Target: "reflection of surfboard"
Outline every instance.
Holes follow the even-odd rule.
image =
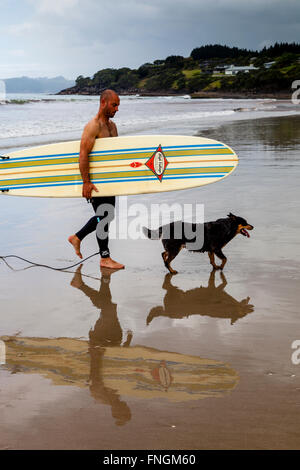
[[[6,367],[10,370],[26,373],[37,373],[51,379],[55,385],[71,385],[81,387],[87,387],[90,379],[94,384],[94,394],[98,383],[100,393],[104,386],[107,394],[110,390],[123,396],[147,399],[158,398],[164,398],[173,402],[180,402],[220,396],[234,388],[238,381],[238,374],[230,366],[218,361],[180,354],[167,352],[141,346],[127,347],[94,348],[97,363],[90,364],[92,356],[88,342],[75,339],[63,338],[54,339],[11,337],[2,337],[6,345]]]
[[[90,177],[102,196],[148,193],[184,189],[205,185],[218,181],[227,176],[234,170],[238,162],[237,156],[231,148],[224,144],[214,140],[198,137],[156,135],[158,136],[138,136],[97,139],[90,157]],[[80,141],[74,141],[31,148],[11,153],[1,157],[0,162],[0,191],[9,195],[51,197],[81,197],[82,189],[82,182],[78,164]]]
[[[170,386],[172,382],[172,375],[170,371],[166,365],[166,361],[161,361],[158,367],[157,367],[151,371],[151,374],[154,379],[159,383],[167,390]]]

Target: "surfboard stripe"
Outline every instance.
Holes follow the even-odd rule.
[[[23,186],[7,187],[0,189],[0,191],[4,191],[12,189],[24,189],[41,188],[45,188],[61,186],[67,186],[82,185],[82,181],[80,182],[71,182],[59,183],[45,184],[29,185]],[[221,178],[227,175],[220,173],[221,174],[199,175],[177,176],[166,177],[167,180],[183,179],[200,178]],[[132,179],[119,179],[121,180],[116,179],[116,180],[107,181],[103,180],[95,180],[96,183],[102,183],[100,184],[111,183],[132,182]],[[157,181],[157,177],[149,177],[145,178],[139,178],[133,180],[135,181]]]
[[[158,147],[145,147],[143,148],[131,148],[112,150],[96,151],[92,151],[89,155],[113,154],[126,152],[127,153],[148,151],[153,153]],[[164,146],[164,150],[187,149],[192,148],[196,149],[196,148],[200,149],[205,148],[221,148],[228,149],[225,145],[221,143],[216,143],[212,144],[208,144],[186,145],[168,146]],[[29,159],[37,159],[61,157],[67,157],[79,155],[79,152],[65,153],[42,155],[31,156],[25,157],[9,157],[10,161],[16,160],[17,161]],[[9,156],[9,154],[5,155]]]
[[[184,164],[209,163],[222,163],[235,162],[239,161],[235,158],[233,159],[220,159],[214,160],[216,159],[196,160],[185,160],[173,162],[169,160],[169,167],[173,165]],[[35,170],[22,171],[22,173],[17,171],[13,172],[4,172],[5,177],[13,175],[23,175],[28,173],[31,174],[44,173],[48,171],[45,169],[39,169]],[[116,165],[106,165],[96,166],[90,165],[90,170],[111,168],[110,169],[116,168]],[[131,165],[128,161],[128,163],[119,164],[117,167],[130,167]],[[61,172],[62,170],[60,167],[55,169],[47,170],[52,173],[55,172]],[[70,171],[76,171],[77,169],[79,175],[79,168],[77,164],[76,167],[70,169]]]
[[[4,187],[6,188],[15,187],[23,185],[28,185],[44,183],[50,183],[55,180],[55,181],[63,183],[69,181],[76,181],[82,184],[82,180],[80,174],[74,174],[72,175],[59,175],[44,177],[22,178],[0,180],[0,188]],[[130,171],[122,171],[102,173],[91,173],[91,181],[94,182],[109,179],[130,178],[133,182],[136,178],[143,177],[149,178],[153,175],[150,170],[138,170],[134,169]],[[169,169],[167,168],[164,174],[164,178],[171,175],[205,174],[216,173],[227,173],[234,169],[232,165],[227,167],[214,167],[192,168],[181,168]]]
[[[77,157],[59,158],[55,158],[49,159],[48,156],[39,160],[15,161],[16,159],[9,161],[5,160],[0,163],[1,170],[15,168],[20,168],[40,166],[69,165],[67,164],[78,164],[78,153]],[[207,150],[198,151],[194,150],[179,150],[171,152],[164,151],[164,155],[168,158],[183,156],[204,156],[233,155],[233,152],[229,149],[224,149],[220,150],[216,149],[211,149]],[[139,160],[142,159],[147,159],[151,157],[151,154],[140,153],[124,154],[119,154],[111,155],[107,154],[102,156],[90,156],[90,162],[98,162],[113,161],[131,159]]]

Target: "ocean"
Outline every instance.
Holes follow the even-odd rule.
[[[290,102],[285,102],[268,99],[243,100],[227,99],[209,99],[193,100],[187,95],[175,97],[156,97],[122,96],[119,111],[115,118],[120,135],[155,134],[166,134],[193,135],[201,130],[217,126],[226,122],[280,115],[287,115],[299,113],[298,107]],[[80,139],[81,133],[84,126],[98,111],[99,97],[95,96],[73,96],[33,94],[7,94],[5,100],[0,101],[0,151],[4,152],[8,150],[53,142]]]

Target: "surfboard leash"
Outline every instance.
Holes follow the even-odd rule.
[[[66,267],[60,268],[53,267],[45,264],[36,263],[32,261],[28,260],[17,255],[11,255],[1,256],[0,254],[0,260],[1,258],[4,262],[8,258],[15,258],[23,261],[33,266],[42,267],[50,269],[57,271],[64,271],[68,269],[70,269],[83,263],[89,259],[97,255],[99,255],[99,252],[97,252],[80,261],[72,265]]]

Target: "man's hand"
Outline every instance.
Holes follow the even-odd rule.
[[[86,198],[88,200],[90,200],[92,196],[92,192],[93,190],[97,192],[99,192],[95,185],[94,184],[90,182],[85,182],[87,183],[83,183],[82,194],[82,196]]]

